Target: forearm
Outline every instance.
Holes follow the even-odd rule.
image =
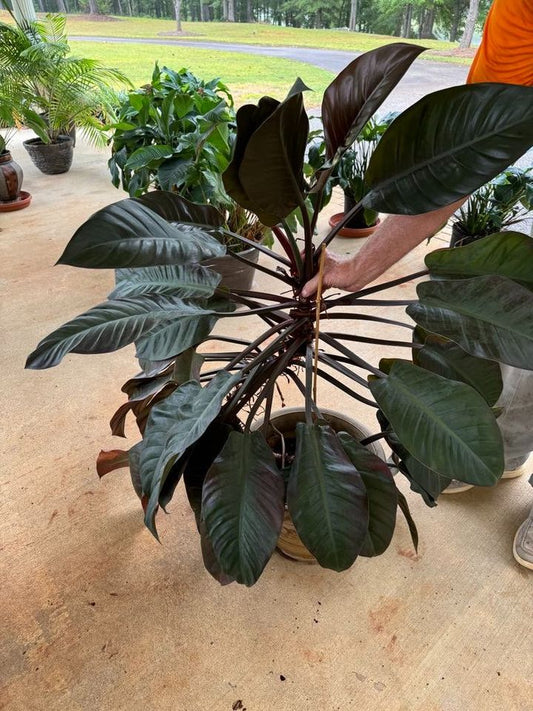
[[[464,201],[462,198],[460,201],[431,212],[418,215],[391,215],[383,220],[375,232],[366,242],[356,256],[346,262],[349,277],[344,288],[350,291],[355,291],[362,288],[380,276],[390,267],[423,241],[437,232]]]

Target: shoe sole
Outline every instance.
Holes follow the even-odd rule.
[[[520,531],[520,527],[516,533],[513,542],[513,555],[517,563],[524,567],[528,569],[533,570],[533,562],[528,561],[524,558],[520,557],[516,549],[517,540]]]
[[[501,478],[504,479],[511,479],[516,478],[522,476],[525,472],[526,470],[524,466],[522,466],[518,468],[513,470],[505,470]]]
[[[501,479],[512,479],[517,478],[521,476],[525,473],[525,467],[519,467],[518,469],[512,470],[507,470],[502,474]],[[466,484],[465,482],[464,486],[449,488],[444,489],[441,493],[442,494],[450,495],[462,493],[474,487],[474,485]]]

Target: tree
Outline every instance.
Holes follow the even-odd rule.
[[[467,16],[465,23],[465,28],[463,36],[460,43],[460,49],[465,49],[470,47],[479,12],[479,0],[470,0]]]
[[[351,0],[350,6],[349,27],[349,31],[356,31],[357,18],[358,4],[358,0]]]
[[[181,16],[181,0],[175,0],[174,7],[175,11],[176,25],[176,29],[177,33],[182,31]]]

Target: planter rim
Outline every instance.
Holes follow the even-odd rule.
[[[351,238],[363,238],[372,235],[381,222],[379,217],[374,225],[364,228],[352,228],[344,227],[338,232],[336,236]],[[328,223],[330,227],[335,227],[344,216],[345,213],[335,213],[329,218]]]
[[[53,142],[46,143],[42,141],[39,137],[30,138],[23,141],[23,145],[28,145],[51,146],[56,145],[59,143],[69,143],[67,142],[73,143],[72,137],[62,134],[58,136],[58,140]]]
[[[29,206],[32,198],[31,194],[25,191],[21,190],[17,198],[13,200],[5,201],[0,200],[0,212],[6,212],[19,210]]]

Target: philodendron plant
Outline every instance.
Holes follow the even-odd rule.
[[[224,229],[217,212],[163,191],[121,201],[94,214],[74,235],[58,263],[81,267],[119,269],[119,280],[108,300],[60,327],[42,341],[27,360],[30,368],[53,367],[68,353],[109,352],[135,341],[143,372],[122,387],[129,399],[112,418],[113,433],[123,435],[126,412],[133,411],[143,438],[128,451],[101,453],[98,473],[128,465],[145,510],[145,523],[156,536],[155,513],[169,504],[178,481],[183,480],[199,528],[205,565],[218,580],[254,584],[275,549],[286,505],[301,538],[322,566],[339,571],[350,567],[358,556],[383,554],[391,540],[399,505],[417,536],[404,498],[398,490],[388,465],[363,445],[383,437],[392,449],[399,468],[430,505],[453,476],[477,485],[493,485],[503,473],[503,451],[494,406],[502,388],[498,361],[527,369],[533,366],[533,247],[530,239],[521,234],[498,234],[458,250],[438,250],[427,255],[425,271],[347,295],[319,296],[318,302],[300,297],[301,286],[318,270],[323,246],[329,244],[342,224],[329,232],[316,250],[312,242],[324,187],[337,161],[423,48],[399,43],[366,53],[351,63],[327,88],[322,105],[328,160],[308,184],[302,174],[309,123],[301,97],[306,87],[298,80],[283,102],[266,97],[237,111],[238,136],[232,161],[223,177],[228,194],[274,230],[279,250],[259,246],[264,256],[258,268],[280,286],[268,292],[229,291],[218,287],[218,276],[197,264],[223,251],[214,236]],[[353,211],[369,208],[388,213],[422,213],[456,201],[497,174],[533,144],[533,88],[495,84],[452,87],[429,95],[397,117],[380,141],[367,172],[370,191]],[[314,398],[314,373],[377,413],[376,434],[362,443],[328,426]],[[297,425],[291,465],[282,471],[265,435],[279,379],[291,380],[302,395],[306,421]],[[264,323],[264,332],[252,341],[222,335],[224,323],[252,314]],[[405,347],[406,357],[372,364],[356,351],[359,343]],[[391,301],[375,295],[416,276],[418,300]],[[391,319],[387,307],[406,304],[410,323]],[[301,213],[303,240],[298,241],[288,219],[296,209]],[[375,324],[375,336],[361,336],[359,326]],[[220,353],[202,347],[209,340],[222,344]],[[332,331],[332,319],[346,322],[342,332]],[[367,311],[368,306],[385,308],[383,317]],[[409,337],[398,341],[400,327]],[[260,413],[266,424],[256,428]]]

